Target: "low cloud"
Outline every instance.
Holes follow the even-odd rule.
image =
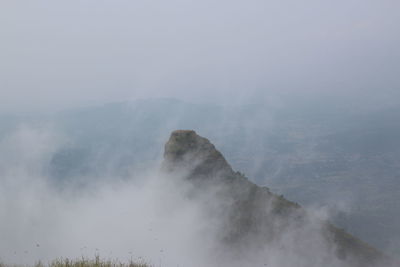
[[[335,247],[328,243],[322,234],[321,219],[325,219],[325,213],[319,211],[319,216],[312,216],[302,223],[275,220],[275,227],[279,228],[280,223],[286,225],[285,231],[277,238],[263,245],[252,240],[247,240],[245,249],[231,248],[224,246],[220,239],[227,218],[224,212],[232,203],[221,201],[218,186],[200,194],[193,196],[193,185],[185,182],[179,177],[172,177],[160,171],[158,161],[149,170],[138,172],[129,179],[122,179],[118,176],[95,180],[88,186],[79,190],[72,184],[63,188],[55,187],[51,177],[46,175],[46,167],[55,151],[63,145],[65,139],[48,128],[23,126],[0,141],[2,165],[0,169],[0,215],[2,219],[0,225],[0,260],[6,263],[31,264],[39,260],[46,262],[62,257],[76,258],[81,256],[90,257],[97,256],[124,261],[146,261],[157,266],[269,266],[278,267],[301,266],[314,267],[321,266],[347,266],[348,262],[339,259],[335,253]]]

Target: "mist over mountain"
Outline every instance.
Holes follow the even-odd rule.
[[[327,222],[314,218],[298,205],[272,193],[265,187],[259,187],[250,181],[242,174],[234,171],[221,154],[208,140],[197,135],[194,131],[179,130],[173,132],[165,147],[163,170],[171,174],[171,178],[182,176],[184,181],[193,184],[193,189],[189,191],[189,198],[200,198],[205,197],[213,199],[205,204],[206,214],[216,219],[220,228],[216,231],[218,243],[227,251],[222,252],[222,257],[230,257],[232,262],[229,266],[264,266],[375,266],[386,265],[385,256],[373,248],[331,225]],[[217,258],[221,263],[227,261]],[[222,250],[218,245],[215,250]]]
[[[133,1],[129,0],[34,0],[0,0],[0,267],[131,267],[135,266],[190,267],[260,266],[279,267],[385,267],[400,257],[400,21],[398,0],[342,0],[330,1],[266,0],[204,0],[200,1],[170,0]]]
[[[2,115],[0,133],[2,140],[7,140],[14,132],[32,128],[55,133],[62,141],[50,155],[41,170],[57,188],[74,187],[86,188],[96,181],[112,181],[117,178],[128,180],[152,166],[154,161],[160,161],[163,154],[163,146],[171,131],[178,129],[193,129],[212,140],[235,169],[242,171],[256,184],[269,187],[273,191],[307,207],[324,210],[336,225],[390,254],[399,254],[400,213],[398,205],[400,188],[398,159],[400,154],[398,135],[400,129],[397,123],[399,113],[397,108],[353,111],[334,107],[323,109],[300,104],[280,107],[265,105],[221,106],[209,104],[193,104],[172,99],[150,99],[68,110],[54,114]]]

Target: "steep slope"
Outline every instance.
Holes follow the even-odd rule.
[[[189,195],[192,199],[204,195],[213,200],[208,204],[209,216],[221,217],[222,226],[219,232],[219,241],[229,251],[234,251],[234,255],[240,258],[266,254],[277,249],[283,251],[283,255],[295,255],[297,266],[377,266],[381,266],[384,255],[370,246],[327,222],[313,217],[298,205],[272,193],[265,187],[260,187],[249,181],[243,174],[234,171],[219,151],[206,139],[189,130],[179,130],[173,132],[165,146],[163,168],[166,172],[183,178],[185,182],[192,184],[193,188]],[[311,265],[309,261],[301,263],[302,257],[309,258],[314,258]],[[291,266],[288,262],[278,266]]]

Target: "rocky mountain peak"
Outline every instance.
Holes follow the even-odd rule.
[[[308,214],[301,206],[271,192],[265,187],[261,187],[251,182],[242,173],[234,172],[223,156],[208,139],[200,136],[193,130],[178,130],[173,132],[165,146],[163,169],[174,176],[183,177],[184,181],[194,185],[193,190],[189,191],[190,199],[202,198],[212,199],[205,204],[206,215],[220,218],[223,227],[217,231],[219,241],[231,251],[235,251],[234,255],[251,255],[254,249],[267,252],[271,247],[287,248],[285,253],[293,253],[302,257],[306,255],[318,259],[330,258],[336,263],[330,266],[351,267],[382,266],[382,262],[388,262],[386,256],[372,247],[342,230],[335,227],[327,221],[322,221]],[[285,242],[288,232],[294,238],[289,243]],[[314,266],[327,266],[323,262]]]
[[[226,176],[226,175],[230,176],[234,174],[233,170],[223,156],[208,139],[200,136],[194,130],[177,130],[173,132],[165,146],[164,159],[164,167],[169,171],[188,171],[194,175],[210,177],[218,174]]]

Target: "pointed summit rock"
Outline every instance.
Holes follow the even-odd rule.
[[[234,176],[234,173],[231,167],[220,152],[215,147],[209,140],[198,135],[192,130],[175,130],[171,135],[165,146],[164,159],[164,168],[169,171],[189,171],[191,177],[216,177],[214,176],[227,177]]]

